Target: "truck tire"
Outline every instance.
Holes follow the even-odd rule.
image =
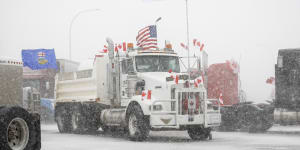
[[[119,134],[118,130],[119,132],[118,127],[114,126],[107,126],[103,125],[105,126],[101,126],[101,128],[104,134],[109,134],[107,133],[113,134],[118,132]]]
[[[189,135],[192,140],[204,140],[210,138],[211,134],[211,129],[209,128],[193,127],[189,127],[187,131]]]
[[[137,141],[142,141],[146,140],[149,134],[150,130],[149,125],[149,121],[145,118],[140,106],[137,105],[133,105],[128,108],[128,114],[126,118],[127,120],[127,126],[128,136],[130,140]]]
[[[71,121],[70,117],[71,118],[68,111],[63,107],[59,107],[54,111],[56,111],[55,114],[55,120],[57,123],[58,129],[60,133],[70,133],[71,131]]]
[[[85,128],[86,117],[89,117],[84,115],[81,109],[81,105],[74,105],[71,114],[71,128],[72,132],[78,134],[82,133],[87,130],[88,127]]]
[[[101,128],[104,133],[108,133],[110,130],[110,128],[109,127],[105,125],[101,125]]]
[[[99,128],[100,127],[93,125],[88,126],[86,128],[86,132],[88,133],[92,133],[98,130]]]
[[[10,150],[38,150],[41,148],[40,145],[40,133],[40,129],[36,129],[36,123],[35,123],[33,118],[27,111],[20,107],[5,107],[0,110],[0,136],[1,134],[0,141],[0,147],[1,149]]]
[[[252,123],[249,128],[249,132],[251,133],[260,132],[265,132],[270,128],[273,126],[273,122],[270,120],[269,120],[263,116],[258,116],[256,119],[255,123]]]

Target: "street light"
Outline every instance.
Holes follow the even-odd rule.
[[[72,35],[71,37],[72,32],[70,31],[72,31],[72,27],[74,22],[76,18],[78,18],[79,15],[84,13],[98,11],[102,11],[99,9],[88,9],[80,11],[79,12],[75,14],[70,23],[69,30],[69,59],[72,60],[71,49],[72,44],[71,46],[71,41]]]
[[[160,17],[156,19],[155,23],[159,22],[162,18]]]

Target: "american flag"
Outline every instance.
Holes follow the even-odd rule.
[[[151,25],[149,26],[148,26],[144,28],[139,31],[137,37],[136,36],[137,46],[143,48],[144,50],[149,49],[157,49],[157,34],[156,27],[155,25]]]

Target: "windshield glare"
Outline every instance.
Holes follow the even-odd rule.
[[[136,56],[135,58],[136,64],[136,68],[138,72],[167,72],[170,70],[172,70],[172,72],[180,72],[178,57],[172,56]]]

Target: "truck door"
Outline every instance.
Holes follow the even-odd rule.
[[[127,79],[128,73],[133,72],[134,72],[133,64],[133,60],[131,59],[125,59],[121,61],[121,68],[120,83],[121,89],[120,87],[121,95],[120,93],[121,97],[121,100],[122,98],[121,102],[121,104],[123,100],[124,101],[128,100],[127,89],[128,88],[127,83]]]

